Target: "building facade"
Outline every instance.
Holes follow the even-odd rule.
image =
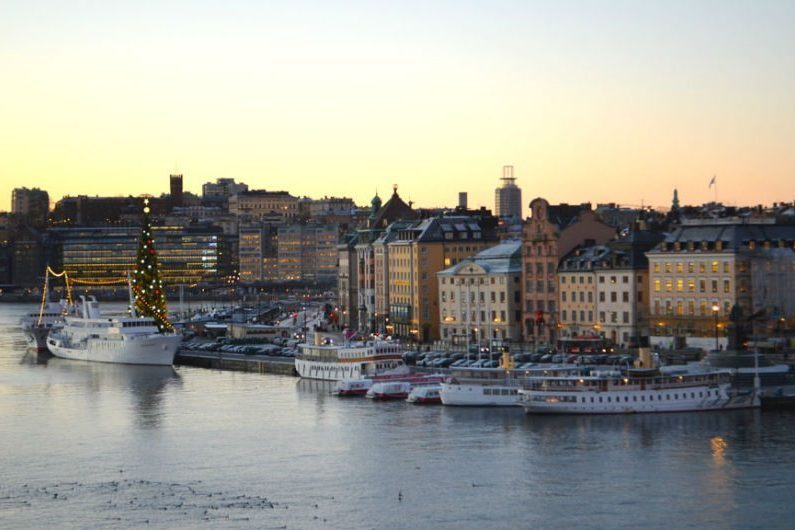
[[[773,307],[785,304],[776,302],[775,290],[783,276],[779,274],[766,274],[768,266],[772,272],[775,263],[785,256],[783,263],[787,263],[795,244],[795,224],[778,224],[774,218],[747,219],[738,218],[686,220],[648,254],[651,288],[651,314],[654,321],[654,335],[664,342],[666,338],[686,338],[690,344],[710,344],[713,337],[718,346],[726,346],[726,327],[735,304],[745,318],[765,308],[765,314],[754,325],[765,326],[774,313]]]
[[[495,349],[507,343],[520,341],[522,328],[521,293],[521,242],[515,241],[498,244],[437,273],[439,301],[440,340],[456,348],[469,348],[474,345]]]
[[[47,222],[49,210],[49,196],[47,191],[36,188],[29,189],[24,187],[22,188],[16,188],[12,190],[12,213],[28,222],[34,226],[41,227],[45,226]]]
[[[426,342],[439,339],[439,301],[437,273],[495,244],[497,240],[497,220],[489,211],[483,210],[473,215],[443,215],[421,220],[404,229],[399,230],[394,239],[388,243],[388,268],[389,324],[386,331],[392,335],[419,342]]]
[[[337,284],[338,250],[338,225],[331,225],[295,224],[279,227],[278,232],[278,259],[279,281],[315,282],[325,284]]]
[[[237,193],[229,197],[228,205],[229,213],[252,220],[262,220],[269,219],[290,222],[299,218],[299,199],[285,191],[250,190]]]
[[[615,230],[601,221],[588,204],[578,205],[550,205],[544,198],[536,198],[530,204],[531,216],[523,225],[523,259],[524,339],[536,345],[554,345],[558,335],[558,320],[557,268],[560,260],[579,245],[586,246],[605,243],[615,237]]]
[[[278,254],[278,226],[263,223],[262,225],[241,225],[239,229],[239,239],[238,248],[240,281],[244,283],[265,282],[275,282],[279,280]]]

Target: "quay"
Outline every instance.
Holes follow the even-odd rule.
[[[222,370],[277,374],[282,375],[297,376],[293,358],[289,358],[260,355],[249,355],[237,353],[180,349],[175,356],[174,364]]]

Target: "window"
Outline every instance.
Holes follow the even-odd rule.
[[[655,273],[659,273],[660,271],[660,264],[658,263],[654,263],[654,267],[653,270]]]
[[[719,262],[717,261],[713,261],[711,264],[711,270],[713,273],[717,273],[719,269]]]
[[[588,302],[591,303],[593,302],[593,292],[589,291],[587,294]]]
[[[561,300],[562,302],[566,302],[567,300],[567,292],[565,291],[561,291],[560,296],[561,294]]]
[[[678,273],[682,273],[683,271],[683,263],[681,262],[677,262],[676,267],[677,274]]]
[[[622,283],[627,284],[629,280],[628,276],[622,276]]]
[[[689,279],[688,282],[688,292],[692,292],[691,293],[695,292],[695,280],[693,279]]]
[[[611,292],[610,294],[611,302],[617,302],[617,293],[615,292]]]
[[[629,302],[629,293],[628,291],[624,291],[623,293],[622,291],[622,301],[625,302]]]
[[[605,321],[606,315],[604,311],[601,311],[599,314],[599,320],[601,323],[605,323]]]
[[[624,324],[630,323],[629,322],[629,312],[624,311],[622,315],[622,320]]]
[[[723,285],[724,289],[724,293],[730,293],[730,280],[724,280]]]
[[[605,302],[605,292],[601,291],[603,292],[599,292],[599,302]]]
[[[673,288],[673,284],[671,279],[666,279],[665,284],[665,288],[666,292],[672,292]]]
[[[724,262],[723,265],[723,272],[725,273],[729,273],[730,271],[730,266],[729,262]]]
[[[717,293],[718,291],[718,282],[717,280],[713,280],[712,279],[711,284],[712,293]]]
[[[684,280],[680,279],[677,279],[677,284],[676,288],[677,292],[682,292],[684,289]]]
[[[656,292],[660,292],[661,290],[661,281],[658,279],[654,281],[654,291]]]

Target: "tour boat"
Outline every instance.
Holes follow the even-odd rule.
[[[685,371],[679,374],[672,373],[664,374],[654,367],[620,371],[612,370],[599,372],[595,371],[588,375],[574,375],[531,378],[525,381],[519,391],[520,403],[527,413],[540,414],[609,414],[721,410],[758,407],[760,403],[758,385],[749,390],[740,390],[733,386],[731,373],[724,371]]]
[[[50,302],[45,302],[38,312],[29,313],[20,320],[20,326],[26,338],[27,343],[29,347],[38,351],[47,351],[47,338],[52,328],[57,325],[62,323],[68,308],[67,302],[63,299],[60,303]]]
[[[152,365],[172,365],[175,354],[181,340],[181,334],[159,332],[154,319],[147,317],[125,317],[105,316],[101,314],[98,303],[93,296],[88,298],[81,296],[79,305],[74,316],[66,316],[62,325],[52,329],[47,340],[47,347],[53,355],[67,359],[113,363]]]
[[[441,404],[441,398],[440,394],[441,388],[441,383],[436,384],[418,385],[413,388],[412,389],[407,398],[408,402],[416,404]]]
[[[378,340],[356,342],[348,341],[340,334],[315,332],[313,344],[306,343],[300,345],[300,352],[295,358],[295,368],[301,378],[337,381],[344,379],[350,380],[370,378],[380,375],[388,374],[403,375],[408,374],[408,369],[403,362],[401,345],[397,342]]]
[[[441,402],[445,405],[452,406],[519,406],[519,390],[521,383],[527,379],[539,376],[575,372],[580,372],[583,368],[571,366],[552,367],[536,368],[521,370],[514,370],[503,368],[470,368],[454,369],[449,381],[442,383],[440,393]]]

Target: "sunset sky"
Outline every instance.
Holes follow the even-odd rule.
[[[397,182],[402,196],[423,206],[454,205],[458,191],[469,191],[471,205],[492,207],[502,165],[513,164],[525,205],[537,195],[554,202],[613,201],[625,204],[669,205],[674,186],[685,204],[699,204],[713,198],[708,179],[717,174],[719,199],[735,205],[795,200],[795,1],[519,1],[265,2],[6,0],[0,6],[0,210],[10,209],[11,188],[32,185],[48,190],[53,201],[64,195],[158,194],[167,191],[169,173],[183,173],[187,190],[199,193],[203,182],[230,176],[255,188],[284,189],[301,196],[349,196],[364,205],[377,190],[383,198]]]

